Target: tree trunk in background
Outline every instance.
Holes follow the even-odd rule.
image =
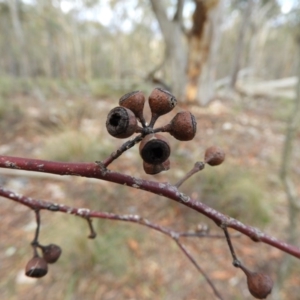
[[[188,81],[186,91],[186,100],[189,102],[194,102],[198,101],[203,105],[207,104],[212,99],[214,92],[215,71],[217,56],[217,52],[220,40],[220,25],[222,6],[222,1],[217,0],[211,1],[195,1],[195,10],[193,16],[193,26],[189,34],[188,43],[189,47],[187,73]]]
[[[195,4],[195,8],[192,21],[193,21],[191,30],[187,33],[183,31],[182,16],[182,12],[184,4],[184,0],[178,0],[177,5],[177,9],[173,19],[169,19],[166,13],[166,9],[161,1],[151,0],[152,9],[158,21],[165,43],[165,57],[164,66],[167,70],[166,78],[170,80],[171,89],[173,94],[181,101],[187,101],[191,103],[199,102],[204,105],[211,99],[214,91],[214,67],[216,64],[217,53],[220,37],[220,30],[219,26],[221,6],[222,0],[194,0]]]
[[[244,46],[246,33],[248,29],[250,23],[252,7],[253,5],[253,0],[248,0],[247,6],[245,7],[244,12],[242,15],[242,18],[237,40],[234,53],[233,56],[233,64],[229,86],[230,89],[234,89],[236,84],[238,73],[240,69],[241,62]]]
[[[173,20],[169,20],[166,14],[165,9],[161,1],[151,0],[152,9],[157,19],[163,36],[165,41],[165,60],[164,64],[169,67],[167,67],[167,73],[166,75],[169,79],[172,92],[181,102],[184,98],[185,92],[186,78],[186,74],[185,70],[186,66],[186,59],[187,55],[186,48],[185,37],[182,31],[182,15],[183,1],[181,0],[178,1],[178,8]]]
[[[294,183],[290,174],[293,164],[293,152],[298,151],[294,148],[295,140],[299,134],[300,116],[300,28],[295,33],[296,45],[298,54],[296,60],[298,57],[298,66],[297,75],[298,79],[293,107],[289,116],[288,121],[284,144],[283,147],[280,171],[280,177],[286,194],[288,205],[288,219],[289,223],[287,229],[287,238],[288,242],[299,246],[298,232],[299,224],[299,216],[300,208],[299,201],[300,199],[297,191],[297,187]],[[285,282],[289,277],[289,275],[293,262],[292,258],[288,255],[284,255],[277,273],[277,281],[273,291],[274,299],[277,300],[282,299],[282,295],[280,293]]]
[[[20,68],[19,73],[20,75],[25,77],[29,75],[29,67],[27,58],[26,53],[26,48],[25,39],[23,31],[21,22],[19,17],[18,0],[8,0],[8,4],[10,12],[11,19],[16,40],[17,49],[16,52],[17,56],[20,57]],[[17,75],[19,74],[14,74]]]

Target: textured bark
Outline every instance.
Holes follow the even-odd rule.
[[[177,11],[172,21],[167,16],[162,1],[151,0],[152,9],[158,21],[165,43],[165,65],[167,65],[167,71],[166,77],[169,79],[172,92],[177,98],[179,101],[183,100],[185,92],[186,76],[185,70],[186,66],[186,53],[185,36],[183,35],[181,23],[182,19],[182,15],[183,1],[178,1]]]
[[[200,2],[196,7],[195,14],[199,17],[195,17],[189,48],[190,52],[188,68],[188,82],[186,99],[190,102],[198,101],[203,105],[207,104],[213,98],[214,92],[215,73],[218,55],[218,51],[220,42],[220,32],[221,14],[223,7],[223,1],[216,1],[204,2]],[[198,29],[195,28],[197,25]]]
[[[183,30],[182,21],[182,13],[184,1],[180,0],[177,3],[177,10],[173,18],[169,19],[165,12],[165,8],[161,1],[151,0],[152,9],[155,14],[165,41],[165,64],[172,91],[179,100],[186,100],[190,102],[200,101],[203,104],[207,103],[212,97],[214,85],[214,68],[217,52],[219,35],[217,34],[220,14],[220,0],[194,0],[195,4],[195,9],[192,21],[193,23],[190,32],[186,35]],[[213,48],[213,54],[209,54]],[[218,39],[214,39],[215,35]]]
[[[195,10],[193,16],[193,25],[188,37],[188,47],[189,51],[188,55],[187,76],[186,100],[189,102],[195,102],[197,101],[204,105],[210,101],[213,96],[214,90],[215,68],[214,68],[217,56],[217,51],[220,37],[219,32],[220,14],[222,1],[215,0],[207,1],[203,1],[195,0]]]

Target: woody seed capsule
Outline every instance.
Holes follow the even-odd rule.
[[[214,146],[210,146],[212,147],[207,148],[205,152],[205,163],[206,163],[212,166],[216,166],[222,164],[225,159],[225,153],[220,147]]]
[[[146,174],[154,175],[159,173],[163,171],[166,171],[170,169],[170,162],[168,158],[167,160],[160,164],[150,164],[143,161],[143,167]]]
[[[34,256],[27,264],[25,270],[25,272],[26,276],[35,278],[39,278],[44,276],[47,274],[48,270],[48,266],[46,260],[38,256]]]
[[[145,98],[144,94],[140,91],[133,91],[122,96],[119,100],[119,105],[126,108],[130,109],[141,122],[141,123],[145,124],[143,113]]]
[[[42,249],[43,257],[47,263],[55,263],[59,258],[62,252],[62,250],[58,245],[52,244],[50,244],[46,246],[42,246]]]
[[[137,119],[132,111],[124,107],[116,107],[110,111],[107,117],[106,126],[108,133],[117,138],[126,138],[130,136],[134,133],[135,133],[138,127],[137,123]]]
[[[143,160],[147,163],[156,165],[161,164],[164,162],[169,158],[171,150],[170,151],[170,146],[168,142],[162,135],[156,134],[149,134],[141,141],[139,149],[140,154]]]
[[[270,276],[269,275],[257,272],[253,272],[247,269],[245,266],[241,265],[240,267],[243,271],[247,277],[247,281],[248,289],[252,296],[253,296],[258,299],[264,299],[271,293],[273,286],[273,282]]]
[[[183,141],[187,141],[192,140],[195,136],[197,128],[197,123],[195,118],[194,115],[187,111],[183,111],[178,113],[177,113],[171,122],[170,134],[176,138],[178,140]]]
[[[152,92],[149,97],[149,104],[152,114],[152,116],[151,121],[149,126],[152,127],[159,116],[169,113],[176,105],[177,101],[174,95],[173,95],[169,92],[160,88],[155,88]]]

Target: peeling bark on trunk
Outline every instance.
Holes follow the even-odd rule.
[[[213,96],[214,91],[215,71],[216,60],[220,37],[219,22],[220,24],[220,14],[222,1],[213,0],[211,1],[195,1],[196,7],[193,16],[193,26],[188,38],[189,48],[187,71],[188,82],[186,92],[186,100],[189,102],[194,102],[198,101],[203,105],[207,104]]]
[[[187,34],[183,31],[182,18],[183,0],[178,0],[177,5],[177,11],[172,20],[167,17],[164,6],[161,1],[151,0],[152,9],[155,14],[160,26],[161,31],[165,41],[165,60],[164,65],[167,72],[167,77],[172,88],[172,92],[180,101],[185,100],[189,102],[199,102],[205,105],[212,97],[214,89],[215,67],[216,63],[217,51],[219,43],[219,33],[220,10],[222,0],[194,0],[195,4],[195,9],[192,20],[193,24],[189,33]]]

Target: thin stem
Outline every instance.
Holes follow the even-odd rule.
[[[143,128],[146,128],[147,126],[146,122],[143,115],[141,114],[138,118],[138,119],[142,125]]]
[[[188,179],[193,175],[198,172],[204,169],[205,165],[203,162],[196,162],[194,166],[182,179],[177,182],[174,186],[178,188]]]
[[[221,226],[222,230],[223,229],[226,239],[228,245],[233,259],[233,265],[236,267],[240,267],[241,264],[237,257],[237,256],[233,247],[233,244],[232,244],[230,236],[228,230],[226,226]]]
[[[36,224],[37,224],[34,238],[31,244],[34,248],[35,247],[39,245],[38,239],[39,237],[40,227],[40,221],[41,223],[40,216],[40,209],[34,209],[35,214],[36,218]]]
[[[85,218],[88,224],[90,230],[90,234],[89,234],[88,238],[93,239],[95,239],[97,235],[95,231],[92,223],[92,219],[88,217]]]
[[[172,127],[172,125],[170,124],[166,124],[168,125],[165,125],[161,127],[155,128],[157,129],[153,129],[153,133],[162,132],[170,132]]]
[[[148,127],[153,128],[156,122],[159,117],[160,116],[156,114],[152,114],[151,119],[151,120]]]
[[[223,299],[222,297],[211,280],[210,279],[202,269],[200,266],[189,252],[185,246],[175,237],[176,238],[173,238],[179,247],[187,257],[197,269],[200,272],[207,282],[212,289],[214,293],[217,298],[222,300]]]
[[[142,140],[144,136],[145,135],[141,134],[132,139],[127,141],[118,149],[114,152],[107,158],[104,161],[100,162],[96,162],[100,164],[105,168],[126,151],[134,146]]]

